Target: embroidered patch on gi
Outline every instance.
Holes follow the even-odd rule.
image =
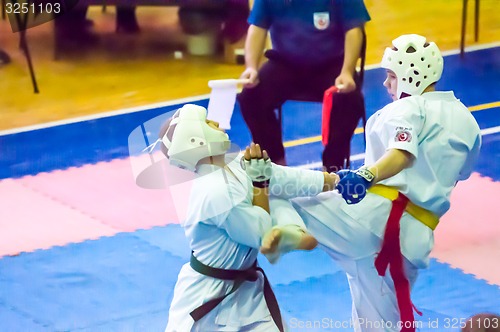
[[[315,28],[317,28],[319,30],[323,30],[327,29],[330,24],[330,19],[329,12],[318,12],[313,14],[313,19]]]
[[[411,133],[407,130],[401,130],[396,133],[395,141],[400,142],[411,142],[412,138],[412,137]]]

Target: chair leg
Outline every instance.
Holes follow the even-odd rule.
[[[468,0],[463,0],[462,17],[461,37],[460,48],[460,55],[462,59],[464,56],[464,55],[465,35],[467,14],[467,8]]]
[[[480,0],[475,0],[475,42],[477,42],[479,37],[479,12]]]
[[[0,0],[1,4],[0,10],[2,11],[2,19],[5,20],[6,18],[6,7],[5,0]]]

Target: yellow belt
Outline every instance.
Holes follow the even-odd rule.
[[[433,213],[409,201],[407,205],[405,210],[416,219],[433,230],[436,228],[439,222],[439,217]],[[396,188],[383,185],[377,184],[368,189],[368,192],[378,195],[393,201],[397,198],[399,193]]]

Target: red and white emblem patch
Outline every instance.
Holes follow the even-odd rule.
[[[315,28],[319,30],[323,30],[327,29],[330,24],[330,19],[329,12],[318,12],[313,14],[313,20]]]
[[[411,142],[412,138],[412,137],[411,133],[407,130],[401,130],[396,133],[395,141],[400,142]]]

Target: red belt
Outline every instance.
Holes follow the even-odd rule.
[[[405,195],[399,193],[397,198],[392,201],[392,206],[387,223],[383,241],[382,248],[375,261],[375,266],[380,276],[385,276],[386,271],[388,266],[395,287],[398,306],[400,313],[401,323],[402,327],[401,332],[415,332],[413,309],[421,316],[423,314],[417,310],[413,304],[410,297],[410,285],[404,271],[403,256],[401,252],[400,237],[400,220],[409,200]]]

